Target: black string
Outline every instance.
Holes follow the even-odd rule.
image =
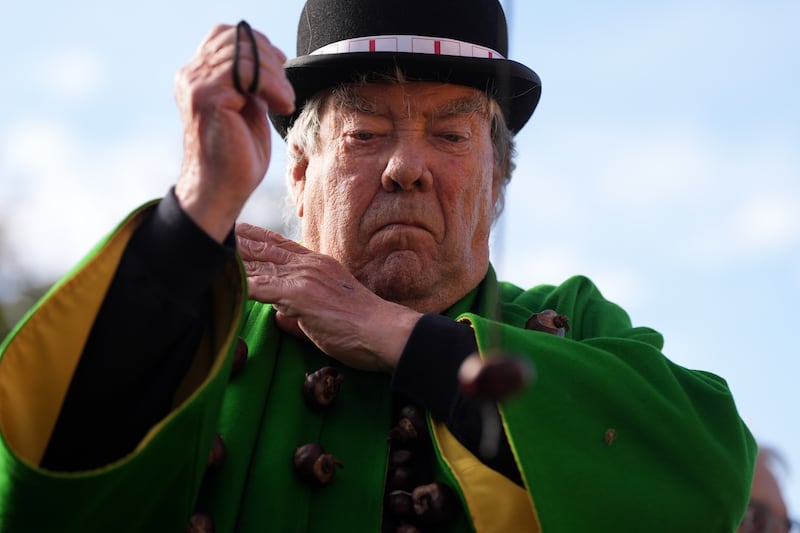
[[[239,72],[240,42],[240,34],[242,29],[245,30],[250,41],[253,55],[253,60],[254,64],[252,81],[246,93],[252,94],[256,93],[259,83],[260,64],[257,45],[255,36],[249,24],[244,19],[237,24],[236,31],[236,37],[234,49],[233,70],[233,83],[236,90],[242,94],[246,94],[242,87]]]

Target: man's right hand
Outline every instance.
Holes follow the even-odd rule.
[[[233,84],[233,69],[237,66],[242,88],[246,91],[253,81],[255,56],[247,30],[239,32],[239,63],[234,65],[234,52],[237,35],[236,26],[219,25],[208,34],[189,63],[179,71],[175,84],[175,92],[183,126],[184,153],[181,173],[174,191],[182,208],[210,236],[220,242],[228,235],[247,199],[263,178],[269,165],[271,150],[270,128],[266,111],[271,110],[280,114],[291,114],[294,109],[294,92],[282,68],[287,57],[261,33],[253,31],[258,50],[258,85],[253,93],[241,94]]]

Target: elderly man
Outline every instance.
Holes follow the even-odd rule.
[[[750,499],[745,517],[736,533],[800,533],[800,523],[789,518],[787,508],[779,482],[774,472],[776,464],[780,463],[781,457],[773,449],[761,447],[758,452],[751,490]]]
[[[136,210],[46,298],[6,341],[0,365],[0,427],[2,431],[0,523],[8,531],[182,531],[296,531],[547,531],[734,531],[746,508],[755,446],[722,379],[674,365],[661,354],[662,337],[650,328],[633,327],[625,311],[605,300],[586,277],[526,290],[497,281],[489,262],[489,233],[513,167],[513,135],[525,124],[539,101],[540,81],[531,69],[507,59],[506,21],[496,0],[380,2],[368,0],[309,0],[300,16],[297,59],[290,60],[247,24],[215,27],[177,78],[176,92],[184,127],[184,161],[177,184],[166,198]],[[235,256],[232,230],[243,205],[265,174],[271,156],[268,116],[288,142],[288,188],[302,226],[302,245],[265,229],[239,225]],[[530,365],[537,371],[534,385],[509,398]]]

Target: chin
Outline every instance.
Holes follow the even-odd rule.
[[[434,273],[438,270],[422,262],[417,254],[410,252],[395,252],[382,261],[372,263],[365,268],[363,272],[356,276],[365,286],[384,299],[400,303],[421,298],[429,297],[435,284]]]

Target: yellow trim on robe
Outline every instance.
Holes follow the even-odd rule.
[[[39,303],[11,339],[0,362],[0,428],[11,450],[23,461],[38,466],[46,449],[62,405],[89,334],[125,248],[138,223],[123,224],[102,249],[70,274]]]
[[[541,528],[528,494],[524,489],[485,465],[459,442],[446,427],[444,423],[433,421],[433,435],[437,442],[441,454],[459,485],[467,504],[469,513],[477,533],[541,533]]]

